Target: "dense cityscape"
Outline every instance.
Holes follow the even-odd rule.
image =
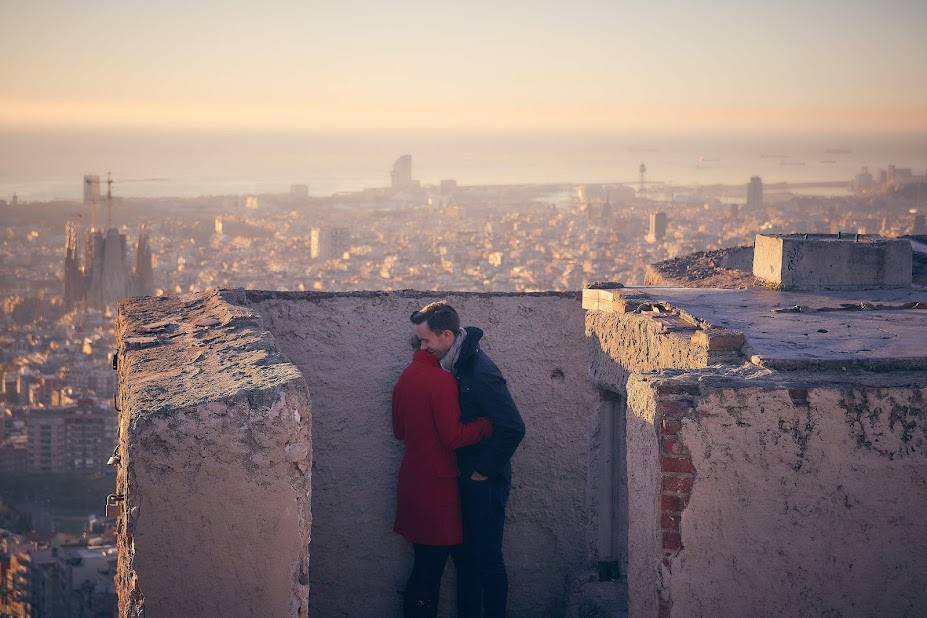
[[[83,201],[25,202],[14,196],[0,202],[5,225],[0,254],[0,602],[0,615],[43,615],[37,608],[64,615],[114,615],[114,520],[105,517],[104,502],[114,483],[107,461],[117,440],[116,377],[112,364],[116,302],[124,296],[180,294],[214,287],[303,291],[396,290],[510,291],[577,290],[596,280],[642,286],[647,265],[686,254],[751,244],[756,232],[863,233],[893,237],[925,234],[926,177],[891,165],[871,173],[866,168],[839,188],[840,196],[802,195],[814,186],[779,184],[765,187],[757,176],[739,186],[676,187],[647,181],[644,164],[635,184],[460,186],[452,179],[425,186],[413,178],[412,157],[405,154],[393,164],[390,186],[328,196],[310,196],[307,185],[294,184],[288,193],[190,198],[120,198],[121,179],[90,174],[83,177]]]

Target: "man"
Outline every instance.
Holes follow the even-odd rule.
[[[440,358],[442,367],[454,374],[457,380],[462,423],[471,422],[482,416],[488,418],[492,425],[492,436],[474,445],[458,449],[457,458],[461,473],[459,482],[463,524],[463,547],[457,559],[458,578],[457,589],[458,615],[463,618],[482,615],[488,618],[503,617],[506,610],[508,583],[502,549],[505,509],[511,485],[511,457],[524,436],[525,426],[500,371],[479,346],[483,331],[475,327],[461,328],[458,313],[444,301],[430,304],[410,316],[422,349]]]

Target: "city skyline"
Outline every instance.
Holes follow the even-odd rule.
[[[89,6],[59,2],[5,3],[2,12],[8,27],[0,48],[9,60],[1,69],[0,129],[139,129],[409,131],[612,132],[664,134],[774,134],[786,130],[824,133],[927,134],[927,84],[918,78],[918,61],[927,55],[927,43],[918,32],[927,21],[927,4],[907,0],[803,3],[788,1],[764,8],[721,0],[697,3],[662,2],[647,6],[589,0],[569,5],[478,2],[458,5],[417,2],[379,3],[360,0],[321,7],[286,1],[266,5],[164,2],[152,7],[99,1]]]

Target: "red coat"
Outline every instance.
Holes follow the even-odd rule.
[[[403,372],[394,388],[392,402],[392,419],[394,436],[405,442],[405,452],[398,479],[397,508],[394,530],[411,542],[430,545],[452,545],[462,543],[462,526],[455,449],[476,443],[492,433],[491,423],[483,417],[465,425],[461,424],[456,379],[441,367],[437,358],[424,350],[415,351],[412,362]]]

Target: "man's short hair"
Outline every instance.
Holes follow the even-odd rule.
[[[438,301],[429,304],[419,310],[412,313],[409,320],[414,324],[427,323],[428,328],[435,333],[439,333],[446,330],[450,330],[456,336],[460,329],[460,319],[457,311],[445,301]]]

